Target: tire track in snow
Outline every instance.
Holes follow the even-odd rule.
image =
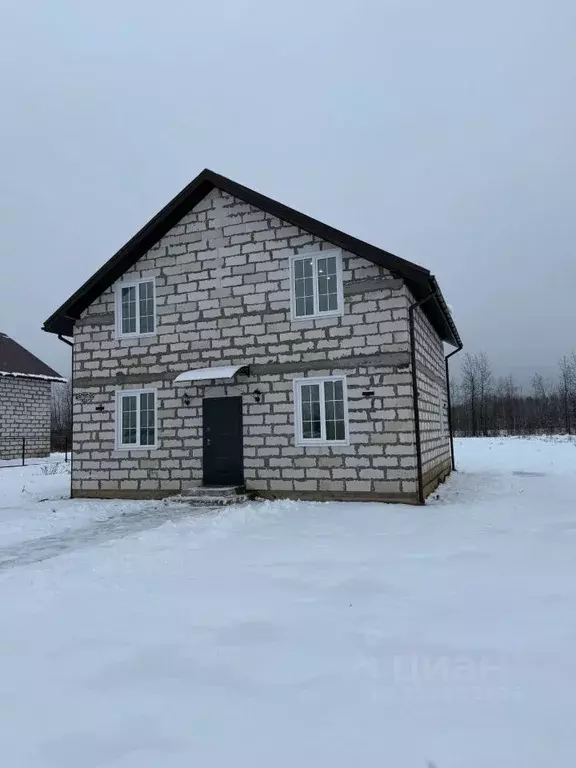
[[[148,510],[139,510],[122,514],[104,521],[97,521],[83,528],[66,531],[26,541],[0,550],[0,571],[16,567],[21,567],[43,561],[82,548],[107,542],[137,533],[159,527],[167,522],[172,522],[187,517],[203,515],[212,508],[193,508],[183,504],[164,504],[152,505]]]

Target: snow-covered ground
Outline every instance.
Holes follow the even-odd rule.
[[[155,503],[65,501],[67,474],[44,475],[39,466],[0,470],[0,753],[2,765],[18,768],[183,768],[192,766],[341,767],[355,765],[400,768],[499,768],[574,765],[576,757],[572,707],[576,661],[576,446],[566,439],[458,439],[456,449],[460,469],[424,508],[374,504],[264,503],[182,517],[182,506]]]
[[[18,556],[19,550],[24,549],[31,555],[35,546],[37,560],[53,550],[57,552],[102,539],[118,538],[118,534],[128,533],[138,529],[154,527],[169,519],[182,515],[187,511],[179,507],[168,507],[163,502],[80,500],[70,500],[70,464],[63,462],[64,454],[53,454],[49,459],[29,465],[0,469],[0,569]]]
[[[64,463],[67,456],[63,453],[54,453],[47,457],[26,457],[24,466],[39,465],[43,465],[53,463]],[[0,459],[0,469],[16,467],[22,467],[22,458],[8,459]]]

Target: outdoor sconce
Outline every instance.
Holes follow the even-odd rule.
[[[189,406],[191,401],[191,399],[189,394],[185,393],[182,398],[182,401],[185,406]]]
[[[262,396],[262,392],[258,389],[256,389],[253,394],[255,402],[260,404]]]

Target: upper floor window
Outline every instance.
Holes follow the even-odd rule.
[[[135,336],[155,333],[155,292],[153,279],[146,279],[135,282],[124,282],[119,284],[117,291],[117,301],[116,306],[118,335],[123,336]]]
[[[342,275],[341,255],[339,251],[321,251],[316,253],[303,255],[295,255],[291,260],[292,315],[294,319],[328,316],[342,314],[343,304]]]

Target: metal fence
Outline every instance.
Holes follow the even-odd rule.
[[[70,450],[70,440],[68,436],[57,437],[53,435],[51,439],[51,453],[65,453],[65,461],[68,462]]]
[[[13,438],[5,437],[0,435],[0,468],[14,466],[24,466],[28,463],[37,463],[46,457],[39,448],[39,441],[33,438],[19,437]],[[55,452],[64,453],[64,461],[69,462],[69,442],[67,436],[58,441],[52,440],[50,448],[51,452]]]

